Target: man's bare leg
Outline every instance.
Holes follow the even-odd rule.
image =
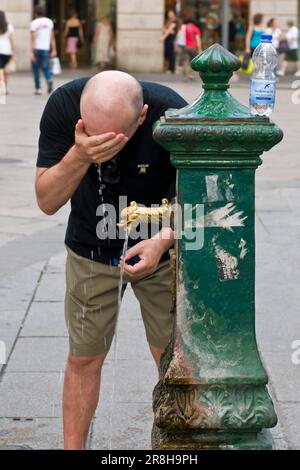
[[[64,443],[65,450],[83,450],[85,449],[90,427],[98,402],[99,398],[101,375],[102,366],[106,357],[107,352],[99,355],[90,357],[80,357],[69,355],[65,375],[63,399],[64,438]]]
[[[150,345],[150,350],[157,366],[158,370],[160,369],[160,363],[161,357],[165,350],[155,347]]]

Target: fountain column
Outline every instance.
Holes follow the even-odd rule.
[[[161,364],[160,380],[154,391],[153,402],[154,414],[153,449],[270,449],[273,445],[262,430],[276,426],[277,419],[267,387],[268,378],[257,348],[255,330],[255,236],[254,217],[255,171],[262,162],[260,156],[282,140],[283,133],[268,117],[251,117],[249,109],[235,100],[228,91],[230,77],[240,66],[240,60],[216,43],[193,60],[192,67],[199,72],[203,82],[204,93],[190,106],[178,111],[171,110],[155,125],[154,139],[171,152],[172,162],[178,170],[177,195],[179,205],[184,212],[182,237],[176,243],[177,260],[176,273],[176,298],[174,334]],[[194,243],[191,237],[193,231],[196,236]],[[181,227],[176,227],[178,236]]]

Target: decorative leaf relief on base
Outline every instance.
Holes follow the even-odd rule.
[[[206,388],[199,386],[165,386],[161,381],[154,392],[154,401],[155,423],[158,427],[166,429],[218,429],[223,430],[259,429],[275,427],[277,420],[272,401],[266,388],[261,386],[214,386]]]

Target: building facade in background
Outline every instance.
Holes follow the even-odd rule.
[[[229,36],[231,36],[230,30],[230,25],[234,21],[241,21],[246,28],[253,13],[262,12],[265,16],[266,21],[272,17],[278,18],[283,31],[286,27],[286,20],[291,18],[298,22],[300,0],[5,0],[0,0],[0,10],[6,11],[9,21],[15,26],[15,42],[17,65],[19,70],[29,69],[30,45],[29,24],[31,20],[34,5],[39,4],[44,5],[48,16],[54,20],[56,37],[59,51],[62,62],[67,61],[64,50],[63,31],[70,7],[75,7],[78,11],[84,26],[86,41],[84,46],[79,53],[79,60],[82,65],[90,65],[93,61],[93,49],[92,40],[97,18],[105,15],[109,20],[115,33],[117,54],[116,59],[116,64],[119,69],[136,72],[161,72],[164,66],[163,51],[163,45],[160,41],[161,34],[165,18],[165,14],[168,9],[173,9],[182,17],[193,17],[202,29],[204,48],[215,42],[222,42],[223,6],[225,1],[229,3]],[[231,37],[229,37],[229,45],[234,49]]]

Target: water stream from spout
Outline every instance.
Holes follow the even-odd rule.
[[[124,276],[126,264],[124,260],[128,249],[129,238],[129,234],[130,230],[126,230],[125,234],[125,239],[123,247],[122,258],[123,261],[121,266],[120,273],[120,278],[118,288],[117,308],[116,317],[114,336],[113,359],[113,375],[112,380],[113,384],[111,396],[111,402],[112,406],[113,404],[115,392],[116,368],[117,364],[118,328],[119,316],[121,307],[123,290],[123,286]],[[103,206],[103,217],[107,224],[106,212],[106,208],[104,199],[103,192],[106,187],[103,182],[102,171],[102,167],[99,163],[97,169],[99,184],[99,190],[100,202]],[[112,413],[111,411],[110,420],[110,436],[109,449],[111,449],[112,429]],[[106,338],[104,340],[106,343]]]
[[[117,357],[118,335],[118,329],[119,315],[121,307],[123,290],[123,284],[125,269],[126,264],[124,260],[126,253],[128,249],[129,237],[129,233],[130,232],[126,231],[126,236],[123,247],[122,258],[123,261],[121,266],[120,273],[120,277],[118,289],[117,309],[115,326],[114,339],[113,362],[113,373],[112,382],[113,384],[111,398],[111,403],[113,407],[115,392],[116,371],[117,365]],[[112,441],[112,428],[113,424],[112,419],[113,414],[111,408],[110,421],[110,434],[109,449],[111,449]]]
[[[118,289],[118,295],[117,314],[115,330],[114,347],[114,353],[116,359],[117,338],[118,334],[118,325],[119,315],[121,307],[123,290],[123,284],[125,268],[126,264],[124,260],[125,257],[128,249],[129,236],[128,232],[126,232],[126,236],[123,248],[122,256],[123,262],[121,266],[120,273],[120,277]]]
[[[105,185],[102,180],[102,165],[100,164],[97,165],[97,169],[99,184],[99,195],[102,203],[103,201],[104,203],[103,192],[104,188],[105,190]]]
[[[103,206],[103,210],[104,218],[107,218],[105,217],[106,211],[105,203],[104,199],[103,192],[106,187],[107,186],[103,183],[102,170],[102,166],[103,165],[99,164],[97,166],[98,179],[99,183],[99,190],[98,190],[100,198],[100,202]]]

